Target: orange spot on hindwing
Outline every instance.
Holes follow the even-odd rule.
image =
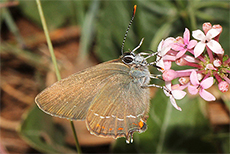
[[[141,119],[138,124],[140,128],[140,130],[138,131],[142,132],[146,130],[147,128],[147,126],[145,122]]]
[[[141,129],[144,125],[143,121],[141,120],[138,124]]]

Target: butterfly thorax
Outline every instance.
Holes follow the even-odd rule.
[[[141,66],[139,67],[131,66],[130,72],[129,73],[132,78],[133,78],[133,82],[138,82],[142,85],[140,86],[145,86],[149,84],[150,80],[150,73],[147,67],[148,66]]]

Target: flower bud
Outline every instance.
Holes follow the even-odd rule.
[[[222,92],[227,92],[229,88],[229,84],[225,81],[221,81],[218,85],[219,90]]]
[[[184,66],[188,63],[187,62],[184,58],[180,58],[176,60],[175,63],[179,66]]]
[[[211,23],[207,22],[203,24],[203,29],[205,33],[206,34],[212,27]]]
[[[207,70],[218,70],[211,64],[207,64],[205,68]]]
[[[216,67],[220,67],[222,65],[222,61],[221,63],[220,59],[216,59],[213,61],[213,65]]]
[[[163,72],[162,76],[165,81],[170,81],[176,78],[177,76],[177,72],[171,69],[164,71],[164,74]]]
[[[178,80],[181,85],[185,85],[186,84],[190,81],[190,77],[180,77],[179,80]]]

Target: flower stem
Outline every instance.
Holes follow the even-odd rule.
[[[224,74],[223,79],[230,84],[230,79],[226,76]]]
[[[219,77],[218,73],[214,73],[213,75],[215,76],[216,80],[220,83],[222,80],[220,76]]]
[[[207,46],[206,45],[207,52],[209,56],[211,64],[214,60],[214,59],[211,49]]]
[[[52,61],[54,65],[56,74],[58,80],[61,80],[61,76],[59,71],[56,59],[53,48],[51,40],[49,36],[49,34],[47,26],[43,12],[40,0],[36,0],[37,5],[38,9],[42,24],[46,38],[48,46],[51,56]],[[73,121],[70,120],[71,127],[74,135],[76,146],[78,153],[81,154],[82,152],[81,153],[81,148],[80,148],[77,136],[74,126]]]
[[[224,65],[228,65],[230,62],[230,58],[228,58],[225,62],[224,60]]]

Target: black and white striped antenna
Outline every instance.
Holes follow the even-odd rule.
[[[133,14],[127,29],[122,43],[121,49],[121,53],[123,56],[123,53],[125,41],[127,37],[127,35],[132,23],[135,16],[136,10],[136,5],[134,5]]]

